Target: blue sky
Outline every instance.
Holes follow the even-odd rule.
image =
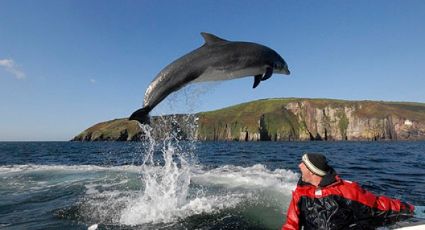
[[[159,71],[172,61],[203,44],[200,32],[209,32],[229,40],[257,42],[273,48],[286,60],[291,71],[291,76],[275,75],[252,90],[253,77],[223,82],[193,85],[171,95],[154,110],[153,114],[181,113],[211,110],[261,98],[294,97],[425,102],[425,42],[425,1],[282,1],[229,1],[215,0],[187,1],[167,0],[153,1],[37,0],[0,0],[0,141],[17,140],[67,140],[97,122],[126,117],[141,106],[146,88]]]

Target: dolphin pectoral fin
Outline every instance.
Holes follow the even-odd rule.
[[[269,67],[267,69],[266,67],[266,72],[262,75],[262,79],[260,80],[264,81],[268,79],[272,76],[273,72],[273,69]]]
[[[267,71],[263,74],[255,75],[254,77],[254,81],[253,88],[256,88],[259,84],[260,82],[268,79],[272,76],[273,72],[273,69],[269,67],[267,67],[266,70]]]
[[[129,120],[136,120],[140,122],[142,124],[149,124],[150,122],[149,113],[151,110],[151,108],[149,107],[144,107],[138,110],[133,113],[132,114],[129,118]]]
[[[253,88],[256,88],[259,84],[261,81],[263,75],[261,74],[257,75],[254,76],[254,81]]]

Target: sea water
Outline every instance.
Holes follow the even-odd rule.
[[[375,193],[401,199],[416,205],[425,205],[425,142],[203,142],[178,140],[172,136],[164,140],[149,140],[137,142],[0,142],[0,229],[85,229],[97,223],[98,229],[279,229],[285,220],[285,214],[294,188],[299,177],[297,166],[303,152],[309,151],[325,153],[336,170],[344,179],[357,181],[365,188]]]

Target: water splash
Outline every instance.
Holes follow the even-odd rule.
[[[196,149],[196,142],[197,120],[196,115],[181,115],[178,120],[176,115],[158,117],[153,128],[148,125],[140,125],[145,135],[143,139],[148,140],[145,142],[145,153],[143,163],[141,167],[142,181],[144,185],[144,189],[136,199],[129,203],[127,207],[121,212],[120,223],[128,225],[137,225],[147,223],[167,223],[194,213],[200,213],[204,211],[211,211],[213,208],[208,199],[204,198],[202,189],[196,189],[189,195],[189,188],[191,180],[191,171],[197,167],[197,161],[195,153]],[[205,90],[194,90],[190,88],[186,88],[182,91],[184,94],[185,105],[189,105],[192,113],[199,94],[204,94]],[[176,111],[172,107],[178,104],[179,98],[177,93],[173,97],[169,97],[171,102],[161,104],[170,106],[170,111]],[[155,156],[158,152],[161,156],[159,159]],[[158,137],[163,137],[162,141],[158,141]]]
[[[159,118],[160,127],[141,126],[145,134],[143,138],[143,162],[135,176],[133,171],[129,178],[117,178],[113,187],[106,188],[105,184],[112,185],[111,181],[87,186],[86,200],[79,209],[87,219],[82,220],[87,223],[102,223],[115,225],[138,226],[152,226],[157,227],[180,224],[181,223],[188,224],[194,216],[200,215],[204,218],[209,216],[215,221],[213,216],[217,215],[223,218],[230,215],[231,218],[247,218],[259,224],[264,219],[281,215],[279,210],[289,202],[290,189],[294,186],[297,175],[288,170],[279,170],[271,171],[264,166],[260,164],[245,168],[238,166],[227,165],[213,169],[206,168],[198,163],[196,156],[196,132],[191,132],[182,139],[180,133],[180,127],[173,125],[177,118],[171,116]],[[179,121],[180,124],[196,125],[196,117],[185,117],[186,121]],[[264,204],[272,210],[266,209],[260,214],[253,214],[258,207],[263,208]],[[281,224],[268,220],[274,226]],[[158,132],[161,132],[162,139],[158,138]],[[188,130],[196,130],[194,127]]]
[[[179,130],[174,131],[172,130],[160,130],[166,134],[165,138],[159,143],[152,137],[153,131],[152,127],[143,124],[141,127],[145,134],[146,144],[146,150],[143,164],[141,167],[142,176],[141,178],[144,185],[144,189],[138,198],[130,203],[121,213],[120,223],[128,225],[135,225],[147,223],[153,223],[170,222],[180,217],[183,210],[187,209],[187,205],[191,203],[188,199],[189,188],[191,177],[191,170],[193,166],[194,158],[193,149],[195,145],[190,145],[192,149],[184,148],[184,144],[191,143],[191,141],[182,144],[178,136]],[[161,118],[162,120],[161,128],[167,126],[168,119]],[[154,157],[158,152],[163,155],[159,159]],[[192,136],[188,140],[195,140]],[[159,146],[160,150],[156,151]],[[174,122],[173,118],[170,122]]]

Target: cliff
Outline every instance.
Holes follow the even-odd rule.
[[[81,133],[73,138],[73,141],[130,141],[134,141],[138,140],[141,136],[141,131],[137,121],[130,121],[127,119],[117,119],[113,120],[99,123],[85,130]]]
[[[284,98],[280,99],[265,99],[241,104],[218,110],[195,114],[198,118],[196,133],[192,133],[198,140],[227,140],[250,141],[268,140],[276,141],[311,140],[425,140],[425,104],[421,103],[364,101],[352,101],[321,99]],[[98,124],[88,129],[72,140],[137,140],[143,135],[137,122],[121,119]],[[180,132],[180,136],[184,138],[192,128],[184,126],[191,122],[181,122],[175,121],[171,128]],[[153,127],[160,127],[158,122],[158,118],[154,118]],[[176,115],[173,119],[184,119],[185,115]],[[158,137],[162,135],[158,132]],[[163,122],[168,119],[162,119]]]
[[[144,131],[137,121],[129,121],[128,118],[123,118],[99,123],[85,130],[73,138],[72,141],[138,141],[144,139],[145,137]],[[187,138],[196,136],[195,117],[197,115],[168,115],[161,117],[151,117],[151,125],[153,129],[150,134],[156,139],[165,137],[167,133],[172,132],[172,137],[180,139],[189,139]]]

